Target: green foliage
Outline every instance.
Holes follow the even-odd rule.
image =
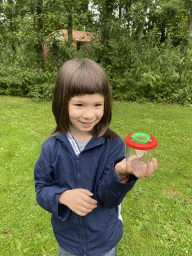
[[[145,37],[139,46],[127,33],[123,33],[123,29],[118,31],[118,26],[114,26],[108,46],[102,44],[100,40],[93,39],[89,47],[89,51],[83,46],[77,53],[74,47],[69,46],[67,42],[62,42],[60,36],[56,33],[44,43],[49,44],[49,52],[45,62],[45,71],[35,68],[35,51],[31,48],[26,54],[27,43],[16,48],[17,52],[16,55],[8,44],[4,47],[1,53],[2,64],[0,70],[0,94],[34,97],[38,99],[46,99],[51,98],[53,88],[57,72],[66,60],[74,58],[90,58],[101,64],[107,73],[113,89],[113,94],[114,98],[120,100],[145,102],[143,101],[172,102],[187,105],[192,103],[192,73],[191,67],[192,53],[190,49],[186,50],[180,47],[173,47],[172,40],[168,40],[160,46],[157,46],[153,40],[153,36]],[[6,54],[10,56],[7,59]],[[118,35],[118,40],[115,39]]]
[[[142,42],[138,45],[135,40],[131,38],[128,34],[123,33],[123,29],[118,30],[118,27],[113,26],[113,30],[111,34],[109,45],[108,47],[102,45],[100,41],[93,41],[91,45],[91,51],[87,53],[89,58],[101,63],[108,75],[113,89],[113,95],[117,100],[135,101],[144,102],[142,101],[172,102],[187,105],[192,103],[191,84],[192,75],[191,68],[191,63],[192,55],[190,50],[186,51],[186,48],[174,47],[170,37],[165,42],[159,46],[153,41],[153,35],[149,36],[143,38]]]
[[[0,94],[19,96],[25,96],[43,99],[50,99],[52,96],[52,91],[54,86],[55,74],[47,71],[43,73],[43,70],[39,69],[29,69],[13,66],[5,67],[7,66],[0,65]]]
[[[190,34],[191,22],[190,18],[191,12],[191,5],[185,0],[168,0],[151,1],[145,0],[127,1],[123,0],[107,2],[103,0],[93,0],[91,4],[95,4],[100,12],[97,18],[88,8],[89,1],[69,1],[51,0],[44,1],[39,15],[37,11],[37,1],[27,0],[27,6],[25,0],[19,1],[4,1],[0,7],[1,12],[0,27],[0,94],[34,97],[38,99],[46,99],[51,97],[54,80],[58,71],[66,60],[74,58],[90,58],[100,64],[108,74],[113,90],[113,95],[115,99],[130,101],[155,101],[159,102],[168,101],[186,105],[191,104],[192,100],[191,86],[192,82]],[[89,50],[82,46],[78,52],[66,42],[62,42],[60,33],[51,33],[60,29],[68,27],[69,16],[68,7],[69,2],[72,8],[73,24],[73,29],[85,30],[93,32],[97,35],[90,44]],[[44,61],[41,49],[41,44],[49,46],[49,51]],[[38,27],[42,21],[41,31],[38,31]],[[140,37],[144,32],[144,38]]]
[[[39,100],[43,100],[41,99],[47,100],[51,99],[53,95],[54,85],[56,84],[52,83],[52,84],[48,82],[46,82],[42,84],[35,84],[32,86],[31,87],[29,93],[26,95],[33,98],[38,101]]]

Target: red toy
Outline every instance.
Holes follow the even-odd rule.
[[[154,137],[150,135],[143,133],[133,133],[128,135],[127,135],[125,139],[125,142],[127,146],[126,149],[126,157],[128,157],[135,154],[135,153],[140,157],[142,157],[144,155],[144,151],[147,151],[147,155],[151,155],[152,151],[157,145],[157,139]]]

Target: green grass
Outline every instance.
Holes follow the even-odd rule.
[[[124,141],[127,134],[134,132],[146,132],[158,138],[158,145],[154,153],[158,161],[158,168],[150,179],[139,180],[122,203],[122,215],[124,222],[124,235],[118,246],[118,256],[173,255],[192,255],[192,173],[192,108],[175,105],[167,105],[147,103],[146,104],[115,102],[113,106],[113,117],[110,127],[118,133]],[[0,183],[1,231],[0,256],[32,255],[53,256],[58,255],[57,243],[53,234],[50,219],[51,215],[38,206],[36,202],[33,175],[34,165],[40,153],[41,145],[47,138],[54,128],[55,122],[51,112],[51,102],[36,102],[30,99],[0,96],[0,170],[1,176]]]

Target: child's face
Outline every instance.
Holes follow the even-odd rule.
[[[90,135],[90,132],[95,125],[100,121],[104,113],[104,96],[100,94],[96,93],[97,94],[87,94],[79,96],[75,96],[70,99],[69,104],[69,118],[71,122],[70,131],[72,135],[80,136],[85,137],[86,135]]]

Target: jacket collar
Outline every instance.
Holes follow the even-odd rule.
[[[104,144],[105,140],[105,138],[103,137],[97,137],[97,134],[95,134],[88,143],[88,146],[87,144],[86,149],[92,148],[101,144]],[[61,133],[57,135],[55,135],[55,138],[59,140],[68,145],[70,143],[67,137],[67,133],[65,132],[63,133]]]

